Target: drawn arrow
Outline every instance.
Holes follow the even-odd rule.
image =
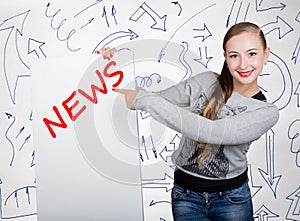
[[[300,95],[299,97],[300,91],[300,82],[298,82],[298,84],[295,90],[294,94],[297,98],[297,107],[300,107]]]
[[[298,187],[293,193],[286,197],[286,199],[292,201],[289,207],[286,217],[286,219],[293,220],[300,220],[300,187]]]
[[[30,38],[28,40],[28,54],[30,54],[34,52],[38,58],[42,57],[39,55],[43,55],[43,57],[46,57],[45,53],[43,52],[42,47],[43,46],[45,45],[45,42],[43,42]]]
[[[300,53],[300,38],[299,36],[298,41],[297,43],[291,59],[293,61],[294,59],[294,64],[296,64]]]
[[[143,134],[141,139],[142,145],[144,149],[144,151],[146,155],[147,160],[149,160],[148,148],[147,148],[145,136],[144,138]],[[152,135],[150,133],[151,148],[152,152],[154,157],[157,158],[157,151],[154,144]]]
[[[6,83],[8,88],[11,101],[15,104],[15,99],[17,86],[19,78],[24,77],[28,77],[30,76],[25,74],[19,75],[13,75],[9,69],[8,63],[16,63],[10,61],[17,59],[22,63],[22,68],[30,69],[28,65],[24,62],[20,54],[18,42],[18,36],[23,36],[23,30],[25,21],[30,11],[30,10],[24,12],[4,20],[0,25],[0,32],[8,31],[8,35],[4,45],[3,58],[3,66]],[[17,51],[7,51],[11,48],[15,48]],[[16,68],[16,66],[10,68]],[[8,23],[13,23],[11,25]],[[11,57],[11,55],[14,56],[15,57]]]
[[[271,218],[277,218],[280,216],[276,214],[271,211],[266,207],[264,206],[266,205],[262,205],[254,214],[254,218],[258,218],[258,221],[267,221]]]
[[[230,10],[230,12],[227,18],[226,24],[226,28],[227,28],[232,25],[237,23],[240,19],[240,21],[245,21],[247,17],[249,10],[250,5],[249,1],[248,4],[242,0],[234,0]],[[242,18],[239,17],[242,16]]]
[[[96,2],[91,4],[92,5],[89,5],[82,10],[75,14],[74,17],[75,18],[81,14],[82,13],[86,11],[96,5],[102,2],[102,0],[96,0]]]
[[[158,57],[158,62],[162,62],[161,61],[165,55],[166,51],[167,48],[170,42],[179,30],[186,24],[190,21],[194,19],[197,16],[210,8],[216,5],[217,4],[212,4],[204,8],[195,14],[193,15],[189,18],[175,30],[167,42],[161,50]]]
[[[296,22],[300,23],[300,11],[299,11],[295,19]]]
[[[192,29],[195,31],[200,32],[200,35],[195,36],[192,38],[202,38],[202,42],[204,42],[208,37],[212,36],[211,32],[210,31],[207,27],[205,23],[204,25],[204,28],[202,29]]]
[[[154,201],[156,200],[152,200],[149,205],[150,206],[154,206],[158,204],[163,204],[164,203],[171,204],[171,202],[167,200],[160,200]]]
[[[111,15],[114,19],[116,26],[117,24],[116,13],[117,15],[116,9],[114,5],[112,5],[112,8],[111,13],[112,11]]]
[[[252,167],[250,163],[248,166],[249,176],[249,180],[251,184],[249,187],[251,188],[251,192],[252,198],[262,189],[262,186],[258,186],[254,185],[253,178]]]
[[[162,159],[166,162],[167,162],[168,158],[172,156],[171,155],[174,151],[176,148],[177,144],[180,140],[180,136],[176,133],[172,140],[171,140],[169,144],[171,145],[171,148],[168,148],[168,146],[165,146],[159,154]],[[177,140],[179,141],[176,141]]]
[[[275,4],[271,1],[259,0],[255,0],[256,6],[256,10],[257,12],[261,12],[271,10],[277,9],[276,10],[280,9],[278,10],[283,10],[286,6],[285,4],[281,3],[277,4],[279,5],[273,5]],[[270,3],[269,5],[267,4]]]
[[[145,155],[146,153],[147,160],[149,160],[149,156],[147,150],[145,138],[146,137],[142,136],[142,145],[144,149]]]
[[[212,56],[208,56],[207,48],[205,45],[204,53],[202,53],[202,50],[200,46],[199,49],[199,58],[195,59],[194,60],[199,63],[203,65],[206,69],[208,66],[208,62],[213,58]],[[202,55],[203,54],[205,55]]]
[[[19,151],[21,151],[23,147],[29,140],[31,136],[31,134],[27,136],[22,144],[19,149]]]
[[[282,79],[282,89],[283,90],[279,91],[279,95],[273,100],[271,102],[277,106],[280,111],[284,108],[290,103],[293,92],[293,83],[290,71],[289,71],[288,67],[283,59],[282,59],[274,53],[272,52],[271,51],[269,57],[268,62],[268,66],[270,62],[272,64],[278,69],[280,76]],[[272,91],[269,92],[263,88],[260,84],[260,89],[268,93],[272,93]],[[274,92],[278,93],[278,88],[280,87],[277,87],[277,88]]]
[[[151,116],[148,112],[142,111],[139,112],[142,119],[143,120],[149,117],[151,117]]]
[[[19,131],[17,135],[16,134],[15,138],[16,140],[23,131],[24,131],[25,127],[23,126]]]
[[[266,154],[267,172],[266,172],[259,168],[258,169],[263,178],[266,182],[272,191],[274,195],[274,196],[276,200],[276,196],[277,188],[278,184],[282,176],[283,175],[275,176],[275,163],[274,154],[275,156],[274,140],[275,134],[273,130],[271,128],[266,134]]]
[[[155,147],[152,135],[150,134],[151,143],[152,147],[151,150],[152,148],[152,152],[155,158],[157,158],[157,151]]]
[[[146,3],[144,2],[134,13],[129,19],[130,20],[136,22],[146,13],[151,17],[154,22],[154,24],[150,27],[153,29],[161,30],[166,31],[165,25],[166,21],[167,15],[165,15],[161,17]]]
[[[105,18],[107,26],[108,27],[110,27],[108,21],[106,13],[105,5],[104,7],[103,5],[103,9],[102,18]]]
[[[278,35],[280,40],[282,38],[286,35],[294,30],[291,26],[280,17],[278,16],[276,16],[276,21],[274,22],[270,22],[262,26],[261,27],[261,28],[265,35],[267,35],[272,32],[278,30]]]
[[[180,140],[180,136],[176,133],[172,139],[169,144],[172,145],[172,149],[175,150],[176,147]],[[178,143],[175,142],[175,140],[179,140],[177,141]]]
[[[132,40],[138,37],[139,37],[136,33],[129,29],[127,30],[129,31],[121,31],[115,32],[109,35],[99,42],[95,48],[94,49],[92,53],[94,54],[96,50],[102,51],[100,50],[105,47],[110,43],[116,40],[121,38],[130,37],[130,40]]]
[[[179,15],[180,17],[182,10],[182,8],[179,2],[178,1],[174,2],[176,1],[170,3],[173,3],[171,4],[178,5],[179,9],[178,17]]]
[[[174,150],[169,150],[166,145],[160,152],[159,154],[162,159],[163,159],[166,163],[169,157],[170,159],[172,152],[173,154]]]
[[[85,27],[93,22],[95,18],[90,18],[92,19],[89,19],[87,23],[83,25],[80,29],[86,28]]]
[[[143,179],[142,182],[142,188],[146,188],[157,189],[155,188],[165,189],[166,192],[169,192],[173,187],[173,178],[166,173],[165,173],[163,178],[161,179]]]

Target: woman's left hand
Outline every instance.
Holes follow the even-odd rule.
[[[106,48],[102,48],[101,52],[98,50],[95,51],[96,54],[100,54],[102,53],[103,58],[106,59],[110,60],[117,51],[117,49],[116,48],[104,47]]]

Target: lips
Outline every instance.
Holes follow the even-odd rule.
[[[252,74],[253,70],[245,72],[238,72],[240,76],[244,78],[248,77]]]

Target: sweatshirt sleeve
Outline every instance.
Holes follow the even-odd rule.
[[[258,139],[265,133],[278,121],[279,116],[279,112],[275,105],[266,103],[262,106],[254,110],[245,112],[229,117],[216,120],[210,120],[174,104],[157,94],[141,90],[138,94],[133,104],[134,109],[145,111],[150,113],[153,118],[168,127],[194,140],[204,143],[230,145],[236,145],[251,142]]]
[[[168,88],[157,92],[153,92],[164,98],[171,103],[181,107],[186,107],[190,105],[190,102],[194,95],[199,95],[201,91],[207,91],[209,87],[210,86],[216,81],[216,77],[214,76],[213,72],[209,71],[208,72],[204,72],[194,76],[186,80]]]

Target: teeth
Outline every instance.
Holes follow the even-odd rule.
[[[246,72],[240,72],[238,73],[242,76],[249,76],[252,72],[253,71],[248,71]]]

